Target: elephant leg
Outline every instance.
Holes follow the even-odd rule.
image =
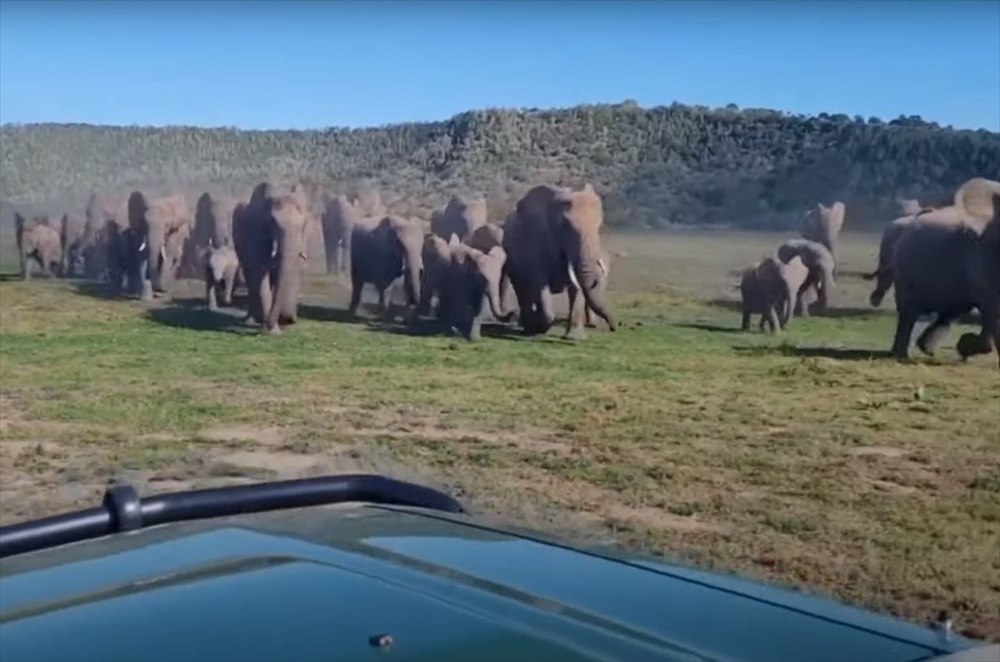
[[[751,312],[748,307],[744,306],[742,310],[742,317],[741,330],[745,332],[749,330],[751,322]]]
[[[918,317],[914,312],[904,309],[898,311],[897,318],[897,325],[893,344],[891,352],[894,357],[901,358],[907,358],[909,345],[913,329]]]
[[[552,294],[548,284],[541,288],[540,298],[541,332],[544,333],[548,331],[554,321],[555,317],[552,299]]]
[[[780,321],[776,310],[773,305],[769,305],[766,310],[763,317],[765,318],[771,334],[773,334],[781,331]]]
[[[594,319],[594,314],[592,308],[588,305],[584,304],[585,322],[585,326],[588,328],[596,328],[597,325]]]
[[[206,291],[207,305],[209,310],[214,311],[218,310],[217,296],[215,283],[210,279],[206,279]]]
[[[223,299],[222,304],[227,306],[231,306],[233,301],[233,291],[235,284],[235,273],[227,275],[225,279]]]
[[[582,340],[586,338],[586,333],[584,327],[584,311],[581,309],[586,306],[577,288],[570,284],[567,288],[567,292],[569,307],[569,313],[567,321],[565,337],[572,340]]]
[[[379,313],[383,315],[387,314],[386,290],[386,286],[378,286],[378,305]]]
[[[355,316],[360,303],[364,282],[360,274],[352,273],[352,291],[351,300],[349,306],[349,311],[350,315]]]
[[[940,343],[947,335],[951,327],[952,322],[957,319],[958,315],[949,313],[939,313],[936,318],[918,337],[916,344],[921,351],[929,356],[933,356],[936,349]]]

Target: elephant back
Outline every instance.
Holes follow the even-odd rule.
[[[487,210],[486,201],[484,197],[468,198],[456,195],[451,197],[442,213],[433,215],[431,221],[431,231],[447,240],[451,234],[457,234],[460,240],[466,239],[470,233],[487,223]]]

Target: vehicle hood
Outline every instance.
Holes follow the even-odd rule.
[[[485,527],[463,517],[402,508],[341,506],[312,508],[160,526],[0,560],[0,645],[2,660],[298,660],[768,660],[878,660],[886,662],[920,660],[972,646],[968,640],[805,595],[739,579],[661,563],[619,560]]]

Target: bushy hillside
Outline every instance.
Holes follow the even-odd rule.
[[[402,124],[377,128],[300,131],[250,131],[180,127],[153,128],[76,125],[3,125],[1,198],[6,205],[80,207],[92,189],[171,188],[195,193],[206,188],[245,187],[265,178],[306,178],[337,191],[375,184],[388,193],[390,206],[402,213],[425,213],[452,192],[483,192],[495,213],[500,213],[530,185],[541,182],[576,185],[589,180],[606,196],[608,224],[642,227],[679,223],[774,227],[796,222],[807,205],[841,199],[848,203],[848,224],[857,227],[885,221],[897,197],[941,198],[970,176],[1000,177],[1000,133],[948,129],[913,117],[886,122],[842,115],[805,117],[767,110],[673,106],[645,109],[630,102],[555,110],[489,110],[466,112],[444,122]]]

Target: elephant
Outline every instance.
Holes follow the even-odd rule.
[[[787,264],[772,256],[764,259],[756,266],[744,270],[740,283],[742,320],[741,330],[748,331],[752,314],[761,314],[760,329],[762,332],[766,325],[772,334],[786,328],[796,307],[800,291],[807,280],[809,271],[799,256],[792,257]]]
[[[487,223],[477,227],[466,236],[463,243],[482,252],[487,253],[494,247],[503,245],[503,228],[493,223]],[[445,240],[450,240],[450,237]]]
[[[140,299],[151,302],[155,294],[166,293],[165,282],[176,276],[176,268],[180,260],[184,242],[190,234],[192,219],[185,199],[181,195],[153,198],[135,190],[128,199],[128,212],[129,226],[142,239],[140,255],[142,283]]]
[[[981,232],[969,224],[928,222],[919,217],[906,228],[897,241],[892,261],[897,315],[897,324],[891,352],[895,357],[906,358],[914,325],[921,315],[932,314],[936,318],[919,336],[916,344],[921,351],[931,356],[957,318],[976,307],[980,312],[981,333],[962,335],[956,348],[964,359],[973,354],[990,353],[992,344],[1000,357],[1000,191],[992,193],[992,219],[983,226]]]
[[[35,216],[28,220],[19,213],[15,213],[16,240],[20,257],[21,275],[24,280],[30,280],[31,261],[36,262],[43,274],[48,277],[60,274],[63,257],[62,245],[59,231],[53,228],[48,217]]]
[[[205,264],[204,276],[205,280],[207,305],[210,310],[217,310],[219,304],[226,306],[232,305],[232,295],[239,269],[239,260],[234,247],[230,244],[223,245],[216,247],[213,240],[211,240]]]
[[[480,197],[471,199],[460,196],[452,196],[442,213],[433,213],[431,220],[431,232],[448,241],[452,234],[457,235],[462,242],[474,231],[487,223],[487,210],[485,198]]]
[[[468,341],[480,340],[484,298],[487,302],[493,315],[498,320],[505,318],[500,304],[499,289],[500,281],[507,255],[501,246],[495,246],[485,253],[459,241],[456,233],[452,235],[447,247],[450,251],[450,260],[444,286],[442,314],[451,328],[457,329]]]
[[[190,270],[197,274],[203,274],[212,250],[227,247],[232,248],[232,234],[233,216],[238,202],[235,198],[205,192],[199,198],[196,205],[194,225],[191,239],[194,261],[185,271]]]
[[[613,332],[616,328],[615,318],[599,293],[595,291],[601,272],[599,264],[601,257],[600,229],[603,222],[603,208],[601,199],[588,182],[579,192],[541,184],[529,190],[518,202],[513,216],[508,217],[503,229],[503,247],[507,255],[505,273],[514,289],[520,310],[520,324],[526,334],[546,333],[554,321],[552,295],[566,291],[569,303],[569,315],[565,334],[567,338],[579,340],[585,338],[583,304],[590,305],[596,314],[604,320]],[[577,300],[582,292],[583,302]]]
[[[104,230],[103,243],[106,250],[106,256],[105,260],[108,282],[115,292],[126,292],[138,294],[141,290],[142,285],[141,268],[141,256],[144,251],[143,240],[132,227],[121,227],[115,222],[108,222]]]
[[[777,257],[783,263],[787,264],[797,255],[808,269],[809,274],[799,293],[800,297],[811,297],[813,293],[805,292],[810,289],[815,289],[817,297],[817,307],[822,311],[829,305],[829,297],[834,287],[834,275],[835,261],[833,256],[825,246],[817,242],[805,239],[792,239],[787,241],[778,248]],[[800,310],[803,316],[809,316],[809,305],[801,305]]]
[[[836,201],[829,208],[820,203],[807,212],[801,232],[803,238],[820,243],[829,250],[835,261],[835,268],[838,261],[838,239],[843,226],[846,208],[843,202]]]
[[[233,237],[235,250],[245,278],[248,291],[248,318],[257,322],[272,335],[281,335],[281,324],[288,325],[296,323],[298,300],[305,283],[307,268],[307,258],[305,243],[309,222],[309,210],[308,201],[301,187],[293,185],[286,193],[264,181],[255,188],[248,204],[238,204],[234,216]]]
[[[438,304],[434,316],[439,317],[446,306],[444,298],[446,293],[446,286],[451,264],[451,243],[432,233],[425,233],[422,251],[422,259],[423,269],[421,275],[420,300],[416,311],[418,315],[430,315],[434,297],[438,296]],[[456,240],[458,235],[452,235]]]
[[[93,192],[89,197],[86,209],[83,247],[84,277],[92,279],[111,279],[109,256],[117,256],[118,246],[108,242],[117,241],[112,235],[116,232],[120,233],[130,224],[126,198],[102,193]]]
[[[950,205],[940,206],[924,206],[918,209],[916,213],[902,216],[891,221],[883,231],[880,242],[877,267],[873,272],[861,276],[866,280],[876,280],[876,285],[869,297],[870,304],[874,307],[879,307],[888,291],[893,285],[892,257],[897,242],[907,228],[916,220],[926,224],[935,224],[944,226],[965,225],[977,233],[982,232],[991,218],[990,195],[1000,193],[1000,182],[979,178],[974,178],[965,182],[955,193]],[[910,211],[920,206],[919,204],[909,206]]]
[[[360,217],[360,212],[355,205],[351,203],[345,195],[340,194],[335,196],[328,201],[321,217],[327,273],[339,275],[350,271],[349,263],[351,252],[352,229]]]
[[[86,219],[71,213],[65,213],[62,217],[60,225],[60,239],[63,251],[61,267],[62,273],[66,277],[85,276],[85,256],[84,252],[86,235]]]
[[[364,284],[369,283],[374,285],[378,293],[380,311],[384,314],[387,309],[385,295],[386,290],[398,277],[403,276],[407,299],[415,311],[421,300],[421,273],[423,269],[423,257],[424,235],[423,228],[412,220],[394,216],[385,216],[373,227],[363,224],[355,225],[352,230],[351,249],[351,267],[352,295],[349,309],[350,315],[356,315]]]

